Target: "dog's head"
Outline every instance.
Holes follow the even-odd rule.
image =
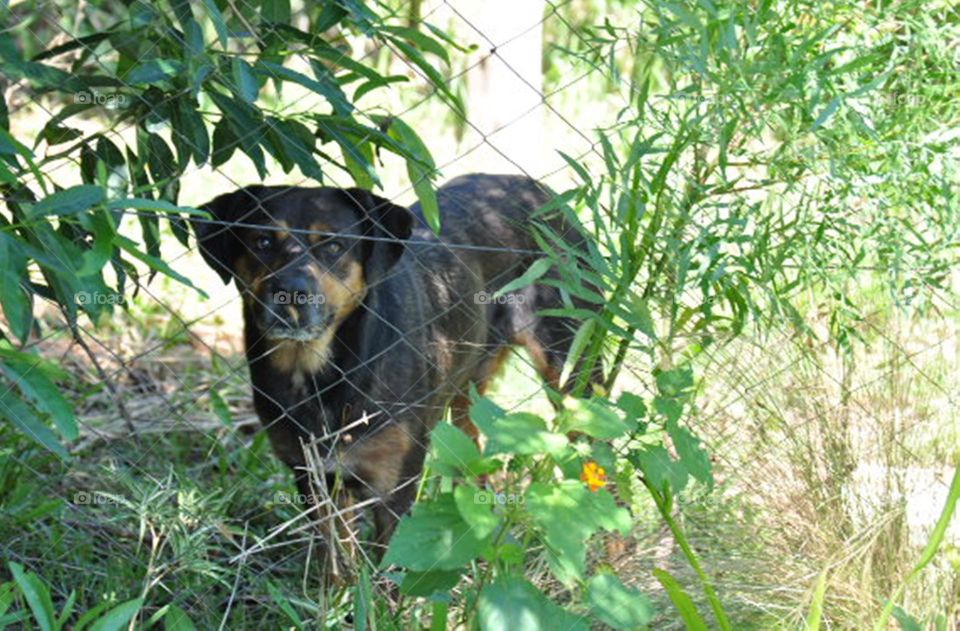
[[[404,247],[403,240],[411,235],[413,218],[408,210],[362,189],[315,188],[250,186],[216,198],[203,206],[211,218],[197,218],[192,222],[202,257],[226,282],[235,281],[258,327],[266,337],[276,340],[311,341],[329,337],[339,324],[360,305],[368,291],[400,258]]]

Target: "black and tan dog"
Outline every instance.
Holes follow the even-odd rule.
[[[243,297],[246,349],[257,412],[279,457],[296,471],[301,492],[309,494],[301,440],[332,435],[366,413],[372,419],[320,447],[320,455],[343,477],[354,498],[380,499],[373,512],[378,542],[385,545],[397,521],[412,503],[430,432],[450,405],[454,421],[468,430],[466,391],[473,382],[481,392],[513,346],[525,346],[541,375],[556,389],[576,323],[560,317],[540,317],[538,310],[563,306],[557,289],[535,284],[494,300],[494,292],[523,273],[538,256],[529,215],[552,198],[548,191],[530,178],[502,175],[471,175],[455,179],[437,191],[443,227],[439,238],[428,229],[418,204],[408,210],[361,189],[250,186],[215,199],[204,206],[214,220],[193,222],[203,258],[227,281],[235,280]],[[554,219],[550,227],[562,235],[568,226]]]

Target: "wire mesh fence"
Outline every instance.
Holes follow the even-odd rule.
[[[28,556],[30,531],[2,543],[5,558],[36,567],[68,566],[79,544],[103,560],[103,573],[134,571],[143,580],[140,595],[160,589],[181,607],[227,627],[248,624],[268,596],[286,612],[271,580],[303,572],[304,591],[317,601],[295,605],[320,620],[359,592],[325,590],[328,576],[369,577],[388,542],[376,530],[390,534],[423,486],[419,465],[431,447],[428,430],[445,417],[469,432],[471,388],[490,394],[507,413],[532,410],[548,414],[578,382],[580,364],[567,358],[585,322],[604,308],[587,297],[624,298],[589,273],[591,256],[620,254],[597,226],[597,216],[630,216],[597,193],[593,221],[565,213],[569,190],[591,190],[591,173],[628,173],[641,158],[612,164],[608,137],[591,130],[616,127],[640,101],[653,110],[650,136],[671,131],[657,113],[675,109],[685,94],[649,97],[649,81],[625,76],[616,59],[646,53],[617,47],[620,39],[574,23],[570,2],[414,3],[404,24],[374,38],[374,15],[361,3],[323,3],[323,8],[230,2],[171,5],[181,27],[163,21],[165,38],[126,61],[118,41],[108,50],[80,25],[80,15],[96,21],[105,7],[80,8],[73,30],[65,7],[51,2],[34,44],[49,53],[16,63],[3,51],[9,114],[30,110],[53,123],[38,131],[48,148],[39,168],[4,136],[0,154],[20,156],[34,171],[4,190],[6,227],[21,230],[40,266],[25,267],[39,319],[16,349],[54,359],[72,378],[79,431],[70,451],[91,460],[68,471],[35,469],[32,458],[9,456],[61,505],[58,529],[42,559]],[[768,585],[755,578],[771,561],[752,546],[730,543],[746,531],[798,541],[811,530],[754,519],[730,508],[746,497],[765,505],[834,516],[837,532],[812,541],[821,560],[835,538],[856,546],[898,520],[917,531],[936,520],[924,512],[946,497],[950,474],[942,454],[917,454],[918,445],[950,445],[956,326],[944,322],[911,336],[912,321],[893,316],[895,304],[825,322],[816,299],[804,304],[822,334],[806,337],[783,325],[711,346],[696,329],[674,336],[675,312],[704,298],[706,284],[690,287],[674,277],[631,293],[645,300],[658,291],[675,306],[668,342],[690,341],[698,371],[709,375],[689,419],[715,464],[717,493],[692,493],[683,510],[706,521],[693,527],[716,586],[744,616],[791,615],[790,598],[762,601]],[[652,400],[664,391],[657,377],[673,367],[650,351],[663,341],[631,322],[619,347],[599,349],[607,375],[591,375],[598,396],[630,392]],[[751,178],[736,178],[703,192],[691,185],[713,170],[699,148],[672,166],[671,204],[717,208],[667,234],[672,243],[700,243],[716,222],[728,221],[725,199],[751,196]],[[610,563],[645,590],[658,589],[649,569],[668,566],[689,585],[696,575],[677,566],[661,520],[638,520],[631,538],[610,537],[592,564]],[[106,131],[96,117],[65,130],[65,117],[40,90],[34,63],[48,65],[42,80],[69,95],[71,70],[82,65],[115,80],[106,92],[79,86],[73,105],[117,116]],[[69,218],[71,204],[81,211],[102,203],[116,224],[140,228],[146,251],[94,221],[60,234],[89,246],[69,251],[28,221],[48,214]],[[111,285],[58,286],[51,269],[85,272],[112,261]],[[49,184],[71,184],[77,170],[111,194],[86,200],[50,195]],[[570,66],[546,84],[542,75],[541,42],[548,27]],[[369,81],[379,101],[363,107],[347,99],[332,69]],[[949,271],[945,283],[925,282],[925,312],[955,313]],[[778,269],[830,274],[833,262],[811,270],[815,257],[779,259]],[[541,561],[528,571],[549,594],[566,594]],[[507,170],[518,176],[460,181],[433,191],[456,174]],[[9,395],[30,382],[14,372],[2,403],[13,417],[22,411]],[[151,24],[164,10],[133,2],[130,21]],[[395,579],[374,580],[376,596],[398,608]],[[851,268],[866,287],[890,268],[865,263]],[[838,333],[880,339],[875,348],[837,346]],[[777,570],[810,580],[808,563],[793,559]],[[182,103],[209,81],[220,84],[191,110]],[[587,83],[614,84],[594,111]],[[229,63],[198,62],[204,48],[218,45]],[[904,497],[920,487],[935,489],[920,509]],[[297,494],[268,445],[268,434],[280,458],[296,472]],[[197,54],[171,66],[171,45]],[[220,514],[212,514],[203,479],[210,479]],[[363,34],[333,31],[346,15]],[[673,263],[647,246],[655,271]],[[447,61],[443,74],[425,60],[425,52]],[[271,497],[248,497],[254,479]],[[486,93],[488,101],[471,102],[471,90]],[[900,559],[876,558],[896,572]],[[345,45],[319,49],[318,38]],[[138,263],[113,257],[114,246]],[[505,20],[500,11],[532,18]],[[451,63],[446,48],[464,53]],[[74,305],[56,304],[66,291]],[[610,189],[630,188],[611,177]],[[448,40],[431,23],[457,35]]]

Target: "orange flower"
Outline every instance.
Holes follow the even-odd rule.
[[[591,491],[595,492],[606,484],[607,479],[605,469],[593,461],[589,461],[584,464],[580,479],[586,482]]]

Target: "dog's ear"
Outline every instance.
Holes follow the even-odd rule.
[[[405,248],[404,241],[410,237],[413,229],[414,217],[410,211],[364,189],[351,188],[343,190],[345,194],[360,210],[364,220],[363,234],[373,238],[364,240],[365,266],[369,282],[381,276],[394,265],[403,253]]]
[[[191,220],[192,225],[200,252],[206,263],[218,273],[227,285],[233,276],[236,261],[244,247],[237,234],[243,228],[234,228],[231,224],[242,222],[252,216],[260,203],[261,186],[249,186],[227,194],[222,195],[202,205],[201,209],[209,213],[210,217],[198,217]]]

